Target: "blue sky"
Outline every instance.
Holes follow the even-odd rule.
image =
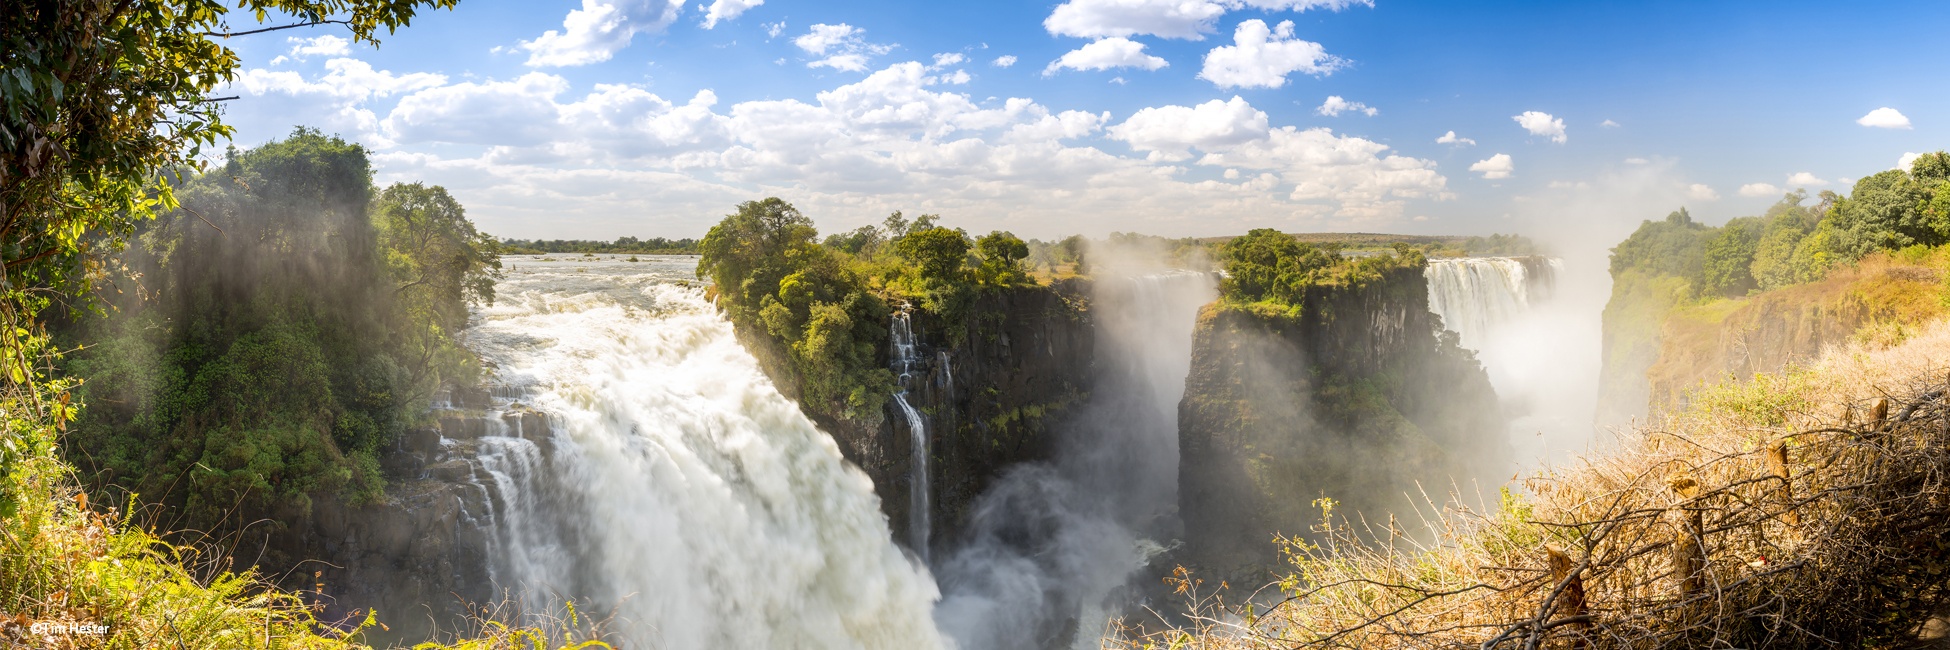
[[[932,212],[975,233],[1000,228],[1035,237],[1134,231],[1176,236],[1235,234],[1249,228],[1437,234],[1592,233],[1607,238],[1682,205],[1711,222],[1758,212],[1789,188],[1846,190],[1847,180],[1897,165],[1904,154],[1945,148],[1945,89],[1930,43],[1950,20],[1950,3],[1644,2],[1477,2],[1310,0],[1079,0],[1007,3],[601,0],[567,3],[466,1],[456,11],[428,13],[374,50],[325,27],[233,39],[246,67],[228,115],[245,147],[310,124],[369,145],[382,182],[421,180],[450,187],[487,231],[519,238],[696,237],[740,201],[774,194],[795,202],[827,232],[876,222],[889,211]]]

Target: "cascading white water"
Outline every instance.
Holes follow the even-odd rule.
[[[1562,259],[1459,258],[1431,260],[1426,271],[1430,308],[1441,319],[1445,328],[1458,334],[1461,346],[1475,351],[1507,411],[1514,414],[1509,434],[1519,462],[1535,462],[1578,449],[1561,443],[1587,440],[1591,433],[1588,382],[1593,378],[1586,365],[1573,362],[1598,334],[1585,328],[1595,322],[1576,311],[1579,301],[1541,295],[1541,289],[1555,286],[1564,269]]]
[[[912,330],[910,306],[904,305],[892,315],[890,325],[891,363],[898,379],[898,388],[893,397],[903,414],[910,433],[910,490],[909,545],[925,564],[929,555],[929,539],[931,532],[928,458],[930,446],[926,419],[907,401],[907,392],[912,379],[912,370],[918,358],[917,346]]]
[[[526,388],[524,402],[552,415],[548,462],[538,465],[520,436],[493,436],[478,455],[500,493],[496,577],[517,594],[577,599],[579,610],[616,613],[610,628],[630,647],[705,648],[936,648],[944,645],[929,616],[937,591],[931,579],[893,544],[866,475],[844,463],[835,443],[778,392],[699,290],[687,282],[694,259],[653,257],[646,262],[524,260],[499,286],[500,301],[479,311],[463,342],[499,368],[500,379]]]
[[[1496,328],[1527,311],[1531,306],[1532,298],[1530,288],[1534,280],[1523,262],[1509,258],[1451,258],[1431,260],[1425,273],[1431,311],[1440,316],[1446,328],[1459,334],[1463,347],[1481,351],[1490,341]],[[1562,264],[1556,260],[1550,260],[1553,267]]]

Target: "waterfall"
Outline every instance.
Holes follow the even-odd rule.
[[[1073,409],[1060,432],[1055,462],[1018,466],[999,478],[975,503],[966,534],[968,541],[937,566],[945,592],[934,617],[962,649],[975,650],[1049,647],[1066,641],[1077,648],[1098,648],[1106,619],[1132,605],[1130,581],[1165,548],[1158,540],[1171,540],[1177,476],[1177,409],[1188,375],[1197,310],[1217,297],[1215,275],[1183,271],[1118,276],[1100,269],[1089,308],[1095,323],[1097,372],[1088,402]]]
[[[1465,348],[1481,351],[1490,345],[1498,328],[1528,311],[1534,301],[1545,298],[1556,271],[1562,267],[1560,260],[1531,258],[1455,258],[1430,260],[1426,273],[1430,310],[1441,318],[1445,328],[1458,334]]]
[[[944,645],[929,615],[937,591],[929,575],[893,544],[867,476],[844,462],[836,445],[776,389],[703,294],[688,282],[694,258],[651,257],[647,263],[527,261],[501,283],[496,304],[478,309],[463,342],[499,369],[497,380],[519,388],[523,403],[550,415],[548,431],[496,430],[477,440],[445,441],[478,461],[477,481],[492,494],[496,586],[522,597],[532,612],[575,599],[578,610],[611,621],[606,628],[623,647],[716,648],[938,648]]]
[[[893,397],[904,416],[910,432],[910,490],[909,545],[925,564],[929,555],[929,538],[931,533],[928,459],[930,442],[925,418],[907,401],[907,393],[915,363],[918,358],[917,346],[911,324],[911,305],[904,305],[891,316],[890,329],[891,351],[890,360],[897,377],[898,387]]]

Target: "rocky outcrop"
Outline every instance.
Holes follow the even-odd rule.
[[[282,555],[315,559],[291,569],[281,582],[325,607],[323,620],[360,620],[367,610],[376,611],[387,628],[368,630],[367,641],[380,648],[394,642],[417,643],[438,632],[454,632],[483,606],[499,603],[505,595],[494,582],[496,514],[507,507],[482,456],[490,437],[522,437],[538,445],[545,460],[552,459],[550,424],[545,414],[515,406],[481,388],[456,390],[432,413],[436,425],[411,429],[383,462],[389,485],[383,502],[353,506],[332,498],[315,500],[311,515],[291,528]]]
[[[1055,286],[1017,287],[984,294],[975,299],[960,322],[948,322],[936,314],[915,310],[911,321],[921,362],[914,369],[908,402],[925,416],[930,432],[930,498],[933,547],[952,545],[972,503],[1008,465],[1051,458],[1056,444],[1055,426],[1087,397],[1094,337],[1086,306],[1088,287],[1072,280]],[[844,456],[870,476],[893,531],[907,531],[909,524],[912,438],[904,418],[892,402],[877,421],[859,423],[800,401],[801,409],[837,442]],[[739,337],[786,396],[796,399],[798,381],[771,340],[740,327]]]
[[[1507,459],[1506,423],[1483,368],[1429,312],[1426,281],[1419,268],[1397,269],[1362,288],[1316,287],[1308,291],[1298,316],[1263,314],[1215,303],[1202,310],[1195,334],[1191,369],[1179,411],[1179,512],[1184,524],[1187,562],[1225,573],[1275,562],[1274,535],[1306,536],[1321,520],[1323,495],[1339,503],[1334,516],[1366,515],[1369,521],[1387,521],[1387,512],[1399,512],[1419,480],[1436,496],[1447,492],[1452,478],[1463,485]]]

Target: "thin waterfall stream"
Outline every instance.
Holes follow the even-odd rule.
[[[929,558],[929,538],[931,534],[928,460],[930,443],[926,418],[907,400],[908,390],[913,379],[913,371],[919,356],[911,322],[911,305],[904,304],[890,316],[890,360],[897,378],[898,387],[893,397],[903,414],[910,433],[910,494],[909,545],[925,564]]]

